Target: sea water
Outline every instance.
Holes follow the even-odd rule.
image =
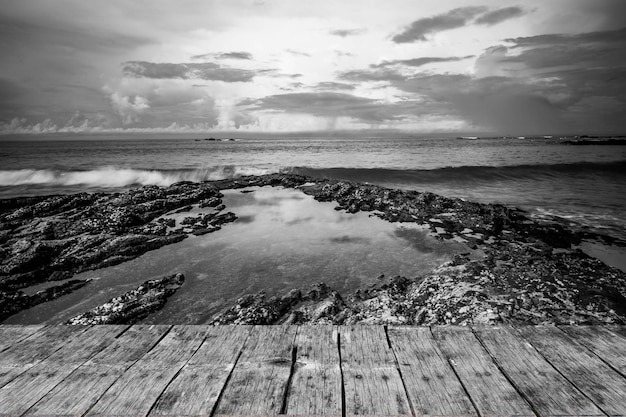
[[[201,137],[159,137],[81,136],[47,138],[17,137],[0,139],[0,197],[99,191],[112,192],[148,184],[165,186],[181,180],[200,181],[276,172],[286,172],[372,183],[389,187],[425,191],[487,203],[497,202],[526,209],[532,216],[557,215],[626,241],[626,146],[568,146],[555,139],[496,139],[461,140],[456,138],[389,135],[372,137],[354,136],[300,137],[235,137],[235,141],[208,141]],[[84,273],[74,278],[90,278],[93,282],[71,294],[24,311],[7,319],[7,323],[58,323],[98,305],[153,278],[183,271],[186,282],[161,311],[145,320],[150,323],[203,323],[243,294],[265,290],[269,296],[284,293],[293,288],[305,289],[322,280],[345,295],[374,283],[380,274],[418,277],[466,248],[434,239],[427,231],[410,225],[391,224],[364,213],[350,214],[333,210],[335,203],[319,203],[297,190],[264,187],[247,194],[235,189],[224,192],[227,210],[235,212],[240,220],[213,234],[196,237],[146,253],[137,259],[116,266]],[[612,265],[626,270],[624,249],[586,241],[582,249]]]

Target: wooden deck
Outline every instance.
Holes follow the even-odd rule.
[[[328,326],[134,326],[0,326],[0,416],[147,416],[292,415],[534,416],[626,415],[626,327],[395,327],[373,326],[338,327]]]

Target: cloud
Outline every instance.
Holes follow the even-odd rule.
[[[287,49],[284,51],[292,55],[298,56],[311,57],[311,55],[310,54],[305,52],[292,49]]]
[[[369,66],[372,68],[378,68],[395,65],[404,65],[414,67],[418,67],[432,63],[447,62],[455,62],[475,57],[472,55],[467,55],[469,56],[457,57],[423,57],[411,59],[404,60],[400,60],[384,61],[379,64],[373,64]]]
[[[407,78],[407,77],[396,71],[384,68],[385,69],[365,70],[352,70],[338,73],[338,78],[343,80],[357,82],[386,81],[401,81]]]
[[[559,104],[551,102],[543,93],[543,86],[528,84],[508,77],[494,77],[476,78],[469,75],[430,74],[414,77],[395,84],[396,88],[426,96],[432,105],[437,103],[441,110],[452,116],[460,117],[477,127],[502,134],[512,134],[516,132],[538,133],[566,128],[567,124],[563,117],[563,109]]]
[[[495,10],[487,13],[477,18],[475,21],[476,24],[485,25],[491,26],[513,18],[521,16],[526,13],[523,9],[517,6],[513,6]]]
[[[342,37],[354,36],[359,35],[365,32],[365,29],[345,29],[343,30],[334,30],[329,33],[332,35]]]
[[[253,58],[252,54],[248,52],[240,51],[235,51],[231,52],[225,52],[209,53],[191,56],[190,59],[195,60],[215,59],[222,60],[226,59],[245,60],[252,60]]]
[[[113,111],[117,114],[123,126],[128,126],[140,124],[151,127],[163,127],[175,123],[190,125],[205,123],[213,125],[218,123],[219,113],[215,101],[208,93],[207,89],[200,87],[195,87],[188,82],[174,79],[158,80],[147,78],[125,78],[119,84],[105,87],[104,91],[109,97]]]
[[[285,113],[297,113],[329,118],[348,117],[368,123],[376,123],[401,120],[415,112],[413,103],[406,102],[394,103],[387,103],[377,100],[342,93],[330,92],[318,92],[314,93],[294,93],[274,95],[256,99],[248,99],[240,102],[238,106],[246,106],[249,110]]]
[[[131,97],[122,95],[118,92],[114,92],[110,96],[112,107],[120,116],[124,125],[128,125],[140,121],[139,116],[146,111],[150,107],[146,99],[140,96]]]
[[[481,6],[472,6],[468,7],[457,8],[445,13],[430,17],[420,19],[413,22],[402,32],[393,36],[392,41],[396,43],[407,43],[427,40],[426,35],[465,26],[476,16],[484,13],[489,9]]]
[[[350,84],[349,84],[337,82],[321,82],[312,87],[318,90],[352,90],[356,87]]]
[[[122,72],[126,76],[141,78],[166,79],[198,79],[229,82],[250,82],[256,74],[256,71],[234,68],[226,68],[214,63],[155,63],[143,61],[128,61],[123,64]]]
[[[494,68],[525,76],[536,75],[537,71],[545,72],[550,71],[562,71],[570,69],[626,68],[624,46],[626,42],[626,28],[618,30],[586,33],[573,35],[555,34],[506,39],[508,46],[501,45],[487,49],[476,61],[476,68],[478,73],[491,73]]]

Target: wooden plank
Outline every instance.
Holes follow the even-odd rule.
[[[283,400],[291,372],[293,344],[297,329],[295,326],[257,326],[253,327],[237,364],[223,392],[221,400],[217,408],[217,414],[242,415],[265,414],[271,415],[280,413],[283,405]]]
[[[341,365],[344,383],[346,415],[410,415],[411,411],[402,380],[397,367],[394,355],[388,344],[384,326],[354,326],[354,327],[339,327],[340,338]]]
[[[564,376],[597,405],[605,413],[612,415],[626,415],[626,379],[616,372],[590,351],[562,331],[553,326],[525,326],[518,329],[523,338],[529,342]]]
[[[87,414],[95,416],[146,416],[161,394],[170,382],[196,351],[204,341],[207,330],[207,326],[174,326],[164,338],[154,348],[135,363],[105,392]]]
[[[605,326],[599,326],[610,330],[615,333],[620,335],[626,338],[626,326],[622,325],[609,325]]]
[[[524,416],[531,416],[535,415],[528,404],[495,365],[491,357],[476,338],[471,329],[464,326],[437,326],[432,328],[434,338],[443,355],[447,358],[481,416],[511,415]]]
[[[429,327],[389,327],[388,332],[392,348],[397,358],[407,392],[416,415],[478,415],[462,385],[445,357],[438,347],[434,339]]]
[[[161,416],[210,416],[229,376],[233,369],[251,329],[249,326],[220,326],[218,327],[210,327],[203,344],[167,388],[158,400],[150,415]]]
[[[559,328],[574,338],[608,363],[615,369],[619,371],[622,375],[626,376],[626,338],[621,336],[618,332],[624,329],[611,327],[612,331],[603,326],[559,326]]]
[[[58,384],[89,358],[99,352],[119,334],[129,326],[98,326],[89,328],[73,337],[60,348],[44,360],[26,371],[0,389],[0,413],[8,415],[21,415],[48,393]],[[62,339],[57,343],[63,343]]]
[[[43,325],[30,325],[26,326],[22,325],[0,325],[0,353],[12,345],[18,343],[23,340],[32,335],[36,332],[43,328]]]
[[[515,330],[508,326],[487,326],[473,328],[476,334],[501,369],[516,388],[530,403],[533,408],[541,415],[580,416],[604,415],[593,402],[579,391],[541,356],[532,345],[516,335]]]
[[[46,326],[33,334],[33,335],[18,342],[5,349],[0,356],[0,388],[4,386],[24,372],[42,361],[63,346],[63,344],[77,335],[84,332],[87,328],[83,326]]]
[[[341,393],[342,389],[341,369],[338,342],[338,329],[333,326],[301,326],[298,330],[295,341],[296,349],[296,361],[293,369],[292,380],[287,400],[286,414],[297,415],[341,415],[342,401]]]
[[[32,416],[80,416],[86,413],[91,407],[114,382],[134,363],[153,347],[169,330],[171,326],[133,326],[108,346],[78,368],[32,407],[25,415]]]

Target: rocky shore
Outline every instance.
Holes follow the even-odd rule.
[[[153,249],[177,242],[189,236],[215,232],[223,225],[236,220],[234,213],[224,213],[220,190],[262,186],[280,186],[300,189],[320,201],[335,201],[338,209],[353,213],[363,210],[391,222],[408,222],[427,225],[432,233],[440,239],[452,239],[467,245],[467,253],[421,277],[381,277],[379,284],[344,297],[321,282],[311,289],[295,289],[284,296],[268,298],[262,293],[243,297],[213,320],[214,324],[328,323],[345,324],[368,323],[442,324],[503,323],[626,323],[626,275],[575,249],[585,239],[626,246],[624,242],[591,232],[582,226],[559,219],[532,219],[524,211],[495,204],[482,204],[421,192],[396,190],[370,185],[285,174],[273,174],[202,183],[180,183],[164,188],[151,186],[116,194],[90,194],[12,199],[0,201],[0,322],[29,304],[14,302],[24,288],[41,282],[68,279],[78,272],[121,263]],[[210,212],[191,213],[178,224],[163,215],[177,211],[190,211],[194,206]]]
[[[65,324],[76,325],[121,324],[133,324],[146,317],[151,313],[160,309],[164,306],[167,298],[174,294],[178,288],[183,285],[184,277],[182,274],[177,274],[154,280],[150,280],[145,282],[137,288],[113,298],[106,303],[68,320]]]

